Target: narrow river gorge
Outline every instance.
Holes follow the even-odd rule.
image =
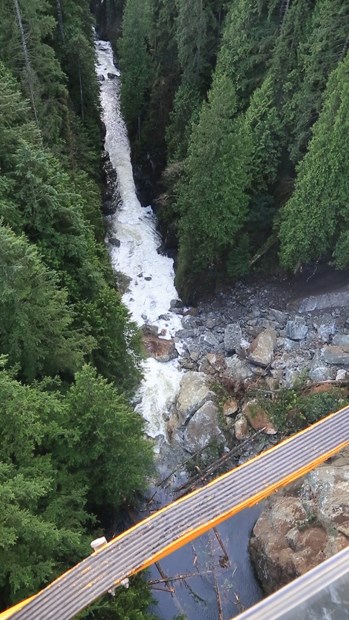
[[[156,229],[156,220],[151,208],[142,207],[136,195],[127,131],[121,114],[119,97],[120,73],[114,63],[112,48],[108,41],[96,41],[97,73],[101,89],[102,119],[106,128],[105,147],[117,176],[116,197],[118,207],[115,214],[107,217],[108,237],[108,248],[114,271],[127,277],[128,287],[122,298],[133,320],[140,326],[145,324],[157,329],[162,338],[171,338],[182,326],[180,316],[171,310],[171,302],[177,298],[174,282],[173,260],[158,253],[161,241]],[[256,507],[238,515],[220,526],[217,532],[211,532],[162,561],[160,567],[153,567],[150,571],[150,579],[156,580],[161,579],[159,571],[168,576],[187,575],[191,577],[173,582],[173,593],[160,586],[153,593],[157,603],[155,613],[164,620],[169,620],[181,613],[190,620],[198,618],[215,620],[221,612],[223,618],[231,618],[261,598],[261,592],[253,573],[247,549],[250,532],[260,512],[260,508]],[[165,477],[178,463],[178,449],[166,442],[166,415],[177,394],[183,373],[176,360],[162,363],[150,358],[143,363],[144,378],[138,393],[136,409],[146,420],[146,433],[155,440],[159,476]],[[162,490],[156,494],[156,508],[172,500],[170,492]],[[221,541],[229,558],[222,557]],[[180,341],[176,346],[180,349]]]

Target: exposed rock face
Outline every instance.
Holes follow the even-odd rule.
[[[259,578],[265,591],[269,594],[314,567],[319,563],[349,545],[349,450],[346,450],[329,464],[319,467],[291,489],[272,497],[255,526],[250,543],[250,553]]]
[[[168,340],[161,338],[157,335],[157,327],[154,331],[150,326],[144,326],[142,329],[142,341],[148,356],[156,359],[157,361],[165,363],[179,356],[175,347],[175,343],[173,339]]]
[[[248,359],[254,364],[258,366],[265,367],[269,366],[273,360],[273,356],[274,348],[276,344],[276,332],[272,329],[267,329],[259,334],[252,343],[250,347],[249,352]]]
[[[189,452],[194,453],[204,448],[215,441],[220,444],[224,444],[224,437],[218,426],[218,408],[214,402],[208,401],[192,416],[184,432],[184,446]]]
[[[264,430],[265,433],[269,435],[273,435],[277,433],[277,430],[269,418],[266,412],[261,408],[256,399],[254,399],[246,403],[243,408],[242,412],[244,416],[248,421],[254,430]]]

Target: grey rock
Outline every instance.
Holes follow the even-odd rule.
[[[295,384],[298,379],[300,374],[299,369],[290,368],[286,368],[284,374],[284,382],[286,387],[291,389],[292,388],[293,388]]]
[[[120,247],[121,243],[119,239],[112,237],[108,239],[108,241],[110,245],[112,245],[114,247]]]
[[[239,323],[231,323],[225,328],[224,337],[224,348],[227,354],[231,354],[240,350],[240,344],[242,337],[242,331]]]
[[[188,329],[192,329],[196,328],[199,324],[197,317],[193,317],[193,316],[188,315],[183,317],[182,322],[183,328]]]
[[[343,370],[345,369],[341,369],[337,371],[335,379],[337,380],[335,381],[345,381],[347,378],[347,371]]]
[[[329,342],[331,337],[335,334],[336,330],[336,322],[331,315],[323,315],[321,318],[313,323],[314,327],[317,331],[318,337],[324,342]]]
[[[285,324],[288,318],[288,314],[279,310],[272,308],[269,309],[269,314],[272,320],[275,320],[280,326]]]
[[[214,400],[215,396],[207,383],[207,378],[203,373],[193,372],[187,372],[182,378],[178,395],[177,396],[175,407],[177,417],[180,424],[184,424],[187,423],[191,416],[203,406],[208,400]]]
[[[232,356],[225,359],[227,368],[224,372],[223,376],[230,380],[239,381],[244,381],[253,377],[253,372],[250,366],[246,361],[241,359],[236,355]]]
[[[336,334],[333,339],[332,342],[332,344],[338,346],[342,346],[349,347],[349,335],[340,334]]]
[[[349,346],[340,346],[330,345],[323,348],[322,351],[323,358],[326,363],[329,364],[344,366],[349,366]]]
[[[107,74],[108,79],[113,80],[117,78],[118,77],[117,74],[109,72]]]
[[[309,372],[309,375],[310,379],[314,382],[318,382],[331,380],[334,378],[335,374],[335,370],[331,368],[328,366],[316,366],[312,368],[311,368]]]
[[[211,332],[207,331],[199,337],[199,345],[203,346],[204,347],[212,348],[214,349],[219,347],[219,343],[217,339]]]
[[[332,308],[347,307],[349,304],[349,287],[347,286],[346,288],[336,292],[320,294],[321,295],[313,296],[309,297],[303,300],[300,305],[298,311],[302,313],[307,312],[311,312],[315,310],[319,310]]]
[[[218,425],[218,418],[219,410],[215,403],[211,401],[207,401],[201,408],[194,413],[185,429],[183,437],[184,439],[184,446],[189,452],[194,453],[206,447],[214,441],[222,445],[224,442],[224,436]]]
[[[178,308],[182,309],[183,308],[183,304],[181,300],[179,299],[173,299],[175,300],[171,300],[170,305],[171,310],[176,309],[174,308],[180,309]]]
[[[286,327],[286,331],[287,337],[293,340],[297,341],[305,339],[308,333],[309,329],[303,318],[297,317],[292,321],[287,321]]]
[[[248,357],[249,361],[256,365],[264,368],[270,365],[273,359],[273,355],[276,342],[276,335],[275,331],[271,329],[267,329],[257,336],[257,337],[252,343],[250,347]]]
[[[215,353],[207,353],[201,361],[199,371],[209,375],[220,375],[224,371],[226,367],[226,363],[223,355]]]

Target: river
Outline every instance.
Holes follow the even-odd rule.
[[[105,148],[117,173],[119,208],[115,214],[106,218],[109,231],[118,242],[118,247],[108,244],[111,262],[115,271],[126,275],[129,279],[128,291],[122,296],[133,320],[140,326],[144,324],[156,326],[165,338],[171,338],[181,327],[180,317],[170,310],[171,301],[177,298],[174,282],[174,271],[173,260],[158,253],[161,240],[156,229],[156,220],[151,207],[142,207],[137,197],[131,162],[130,149],[126,128],[120,110],[120,73],[115,65],[110,42],[96,41],[97,73],[100,81],[102,116],[106,129]],[[154,597],[157,602],[155,613],[164,620],[169,620],[180,613],[189,620],[211,620],[231,618],[260,599],[261,593],[250,564],[247,548],[250,532],[260,512],[260,506],[245,511],[219,526],[217,535],[213,532],[197,539],[193,545],[188,545],[162,561],[160,570],[169,576],[190,575],[187,579],[172,582],[174,592],[166,591],[166,583],[157,584],[153,591]],[[176,451],[167,445],[165,416],[178,391],[182,373],[174,360],[165,364],[149,358],[143,364],[144,377],[137,396],[136,410],[145,418],[147,434],[156,440],[159,475],[164,475],[176,462]],[[171,501],[170,490],[157,495],[158,506]],[[154,567],[149,572],[149,580],[161,580],[158,568]],[[228,553],[228,562],[224,556],[223,547]]]

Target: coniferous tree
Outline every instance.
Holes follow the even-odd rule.
[[[249,165],[250,151],[250,141],[242,122],[233,118],[236,111],[236,102],[234,88],[228,77],[217,76],[209,95],[208,103],[203,104],[198,123],[193,129],[183,178],[179,187],[178,207],[181,217],[179,227],[180,248],[177,281],[181,294],[187,299],[192,298],[200,287],[200,275],[208,284],[210,271],[214,280],[219,273],[237,276],[244,272],[246,268],[247,249],[246,238],[242,233],[246,221],[248,200],[246,192],[250,177]]]
[[[140,4],[137,0],[127,0],[124,12],[122,31],[122,36],[119,42],[120,65],[123,72],[123,78],[121,90],[121,102],[125,118],[133,136],[140,138],[141,124],[144,111],[146,96],[150,87],[152,76],[152,67],[149,46],[150,19],[151,15],[149,1],[146,0]]]
[[[349,19],[349,4],[340,0],[317,0],[308,23],[308,36],[300,48],[299,63],[292,77],[293,95],[288,97],[286,112],[291,122],[292,139],[290,152],[293,161],[299,161],[305,153],[311,134],[311,128],[318,118],[323,102],[323,97],[329,75],[336,66],[345,56],[349,43],[347,24]],[[307,9],[303,7],[303,13],[307,14]]]
[[[48,2],[40,0],[31,0],[27,2],[20,0],[3,0],[0,9],[0,42],[1,58],[16,77],[20,79],[25,93],[29,95],[31,101],[34,114],[42,131],[45,142],[52,146],[58,146],[64,133],[67,110],[67,98],[66,79],[55,54],[53,47],[48,43],[52,38],[55,25]]]
[[[57,277],[43,265],[35,248],[29,244],[24,237],[17,237],[10,229],[0,226],[0,267],[1,271],[0,290],[0,351],[8,355],[11,364],[19,363],[21,375],[27,380],[32,380],[38,376],[51,375],[58,373],[73,373],[82,363],[83,355],[91,350],[93,342],[73,329],[74,314],[67,302],[67,292],[58,288]]]
[[[348,209],[349,199],[349,187],[348,183],[349,173],[349,53],[345,59],[330,76],[325,95],[324,106],[319,118],[313,129],[313,136],[309,146],[309,150],[300,164],[298,170],[295,193],[285,207],[280,232],[282,264],[287,268],[296,269],[300,264],[318,260],[324,257],[329,257],[333,254],[335,263],[341,268],[349,264],[349,213]]]

